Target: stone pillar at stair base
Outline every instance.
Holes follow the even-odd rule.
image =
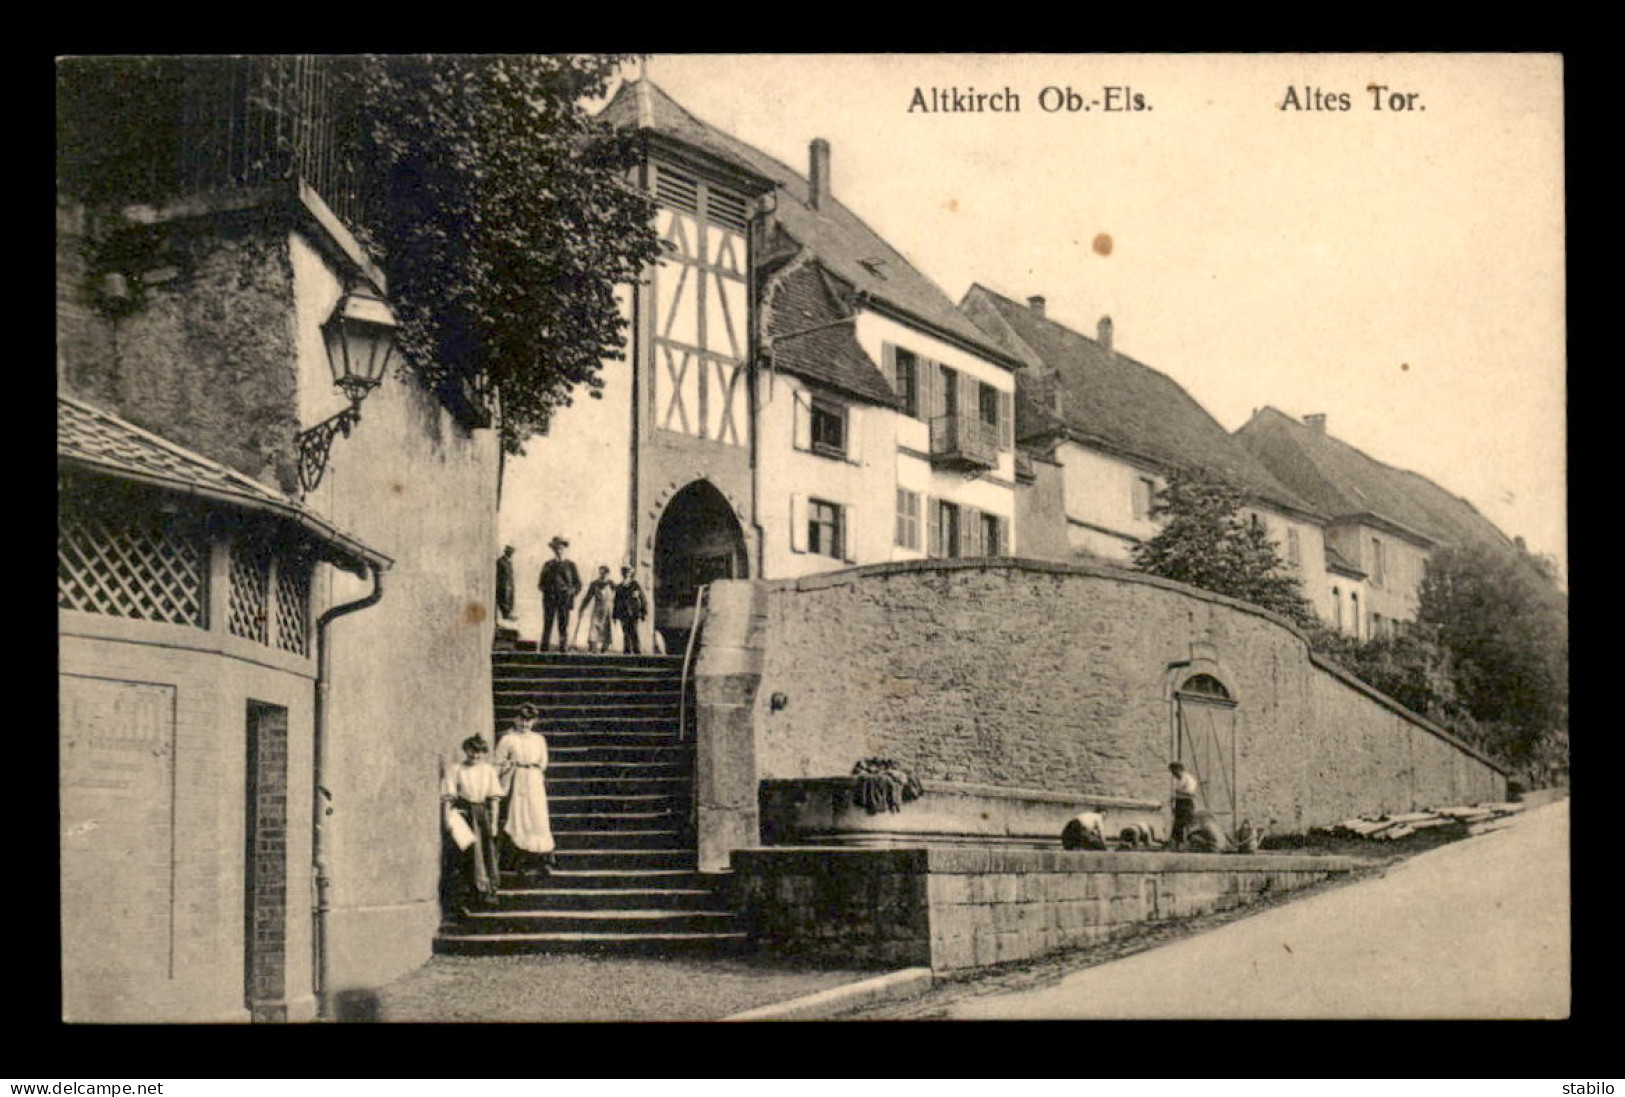
[[[694,669],[696,696],[696,746],[694,789],[697,810],[698,866],[701,871],[727,870],[731,850],[760,844],[755,746],[755,703],[761,675],[766,607],[764,594],[757,582],[730,580],[712,583],[701,645]]]

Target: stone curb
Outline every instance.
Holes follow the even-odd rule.
[[[723,1018],[727,1021],[806,1020],[818,1019],[861,1005],[910,997],[928,991],[934,980],[929,967],[912,967],[783,1002],[746,1011]]]

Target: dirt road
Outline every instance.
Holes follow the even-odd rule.
[[[1452,844],[1409,859],[1379,878],[1325,892],[1187,940],[1074,973],[1047,987],[981,996],[954,1003],[945,1016],[962,1019],[1139,1018],[1560,1018],[1568,1015],[1570,999],[1569,808],[1567,800],[1527,810],[1508,828]]]

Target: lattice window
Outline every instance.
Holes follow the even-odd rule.
[[[74,508],[64,508],[59,515],[58,563],[60,608],[206,628],[207,546],[202,537],[155,514],[126,519]]]
[[[232,546],[228,606],[228,623],[230,634],[269,644],[269,573],[270,555],[263,546],[239,543]]]
[[[311,567],[308,561],[295,557],[284,557],[279,563],[276,586],[276,647],[301,656],[308,654],[309,632],[309,603]]]

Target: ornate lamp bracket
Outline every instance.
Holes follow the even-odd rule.
[[[356,401],[349,407],[298,435],[299,455],[299,473],[301,488],[307,494],[316,490],[323,478],[332,444],[338,434],[348,437],[352,428],[360,419],[360,402]]]

